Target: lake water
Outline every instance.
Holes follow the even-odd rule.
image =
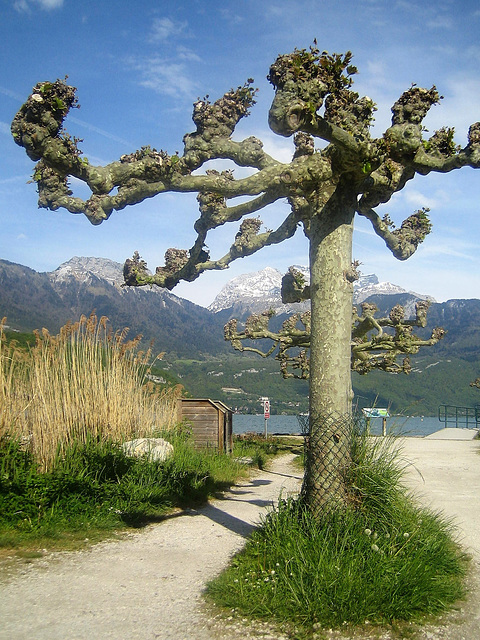
[[[438,431],[445,427],[444,423],[439,421],[438,417],[417,417],[393,416],[387,419],[387,434],[422,437]],[[267,422],[268,434],[301,434],[301,429],[297,416],[272,415]],[[247,432],[264,433],[265,429],[265,422],[263,414],[259,415],[253,415],[233,414],[233,431],[235,435]],[[370,432],[375,435],[380,435],[382,431],[382,418],[371,418]],[[450,428],[456,424],[448,424]]]

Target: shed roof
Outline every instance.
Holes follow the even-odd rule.
[[[182,398],[179,400],[183,403],[197,402],[198,403],[210,403],[214,407],[225,413],[231,412],[231,409],[220,400],[213,400],[209,398]]]

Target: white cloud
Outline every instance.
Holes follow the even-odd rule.
[[[233,25],[238,25],[244,23],[244,17],[238,13],[233,11],[229,9],[221,8],[220,13],[221,17],[227,22]]]
[[[421,246],[421,250],[422,258],[435,259],[448,256],[470,261],[478,260],[476,254],[478,247],[459,238],[455,238],[449,237],[448,240],[439,241],[432,237],[428,242]]]
[[[24,101],[24,97],[21,96],[17,93],[5,87],[1,86],[0,87],[0,93],[4,95],[20,102]]]
[[[431,19],[427,21],[426,26],[432,29],[451,29],[453,25],[453,22],[451,18],[446,16],[436,16]]]
[[[133,145],[132,143],[124,139],[96,126],[75,117],[69,116],[69,121],[87,129],[104,137],[111,140],[119,143],[125,145],[132,147]]]
[[[11,185],[16,183],[25,184],[30,178],[30,176],[26,175],[16,175],[18,176],[13,176],[6,178],[0,179],[0,185]]]
[[[454,126],[457,132],[456,141],[461,145],[466,144],[466,136],[469,126],[479,120],[478,105],[478,96],[480,93],[480,79],[473,77],[460,74],[451,78],[442,86],[441,91],[444,97],[439,106],[431,110],[425,120],[426,127],[431,131],[438,129],[442,126]]]
[[[11,134],[10,129],[10,125],[4,122],[1,122],[0,120],[0,132],[1,134],[10,136]]]
[[[16,10],[20,12],[26,12],[30,11],[31,4],[38,5],[41,9],[48,10],[59,9],[63,7],[64,0],[15,0],[13,5]]]
[[[180,45],[177,49],[177,54],[180,60],[184,60],[190,62],[202,62],[202,59],[195,52],[188,48]]]
[[[444,203],[444,197],[443,199],[439,193],[437,197],[433,196],[427,196],[419,191],[411,188],[405,191],[404,196],[405,202],[413,208],[419,209],[423,207],[431,209],[436,209]]]
[[[34,0],[39,4],[40,4],[42,8],[49,9],[61,8],[63,5],[64,0]]]

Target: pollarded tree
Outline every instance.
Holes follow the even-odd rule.
[[[310,458],[318,462],[314,471],[306,473],[306,499],[314,512],[349,499],[343,471],[348,459],[345,437],[336,422],[351,413],[352,390],[350,373],[353,281],[352,256],[353,219],[356,214],[366,217],[394,255],[402,261],[410,257],[431,229],[426,210],[415,211],[396,230],[388,216],[380,217],[375,208],[388,200],[418,174],[443,173],[466,166],[480,167],[480,122],[470,126],[467,146],[461,150],[454,142],[452,129],[442,128],[426,140],[422,122],[431,106],[441,99],[435,88],[410,87],[392,107],[393,122],[380,139],[369,135],[375,107],[370,97],[361,97],[351,88],[356,69],[351,63],[352,53],[330,55],[314,47],[279,56],[270,69],[269,78],[276,92],[269,113],[270,129],[282,136],[294,136],[295,152],[290,164],[280,163],[264,151],[260,140],[250,137],[240,142],[232,140],[233,129],[254,103],[252,80],[211,104],[207,99],[196,101],[192,117],[197,131],[185,135],[183,155],[173,155],[146,146],[105,166],[92,166],[80,153],[77,141],[61,129],[69,108],[76,106],[75,89],[60,81],[39,83],[13,120],[12,131],[15,140],[37,164],[33,175],[39,191],[39,206],[55,210],[62,207],[73,213],[84,213],[92,224],[101,224],[115,211],[165,192],[198,192],[200,215],[195,224],[196,240],[190,250],[168,249],[164,264],[152,276],[137,253],[125,263],[125,283],[134,286],[154,284],[171,289],[181,280],[193,281],[205,270],[226,269],[232,261],[288,239],[301,227],[309,241],[311,318],[310,337],[310,420],[319,437],[310,439]],[[240,222],[238,232],[225,256],[212,258],[205,247],[208,232],[228,222]],[[289,202],[289,213],[276,230],[262,230],[260,218],[248,216],[283,198]],[[229,159],[238,166],[255,169],[253,175],[237,179],[232,171],[193,173],[212,159]],[[73,195],[67,182],[70,175],[89,186],[92,194],[86,201]],[[251,196],[247,202],[229,206],[229,201],[236,196]],[[322,140],[323,149],[315,149],[315,139]]]
[[[361,316],[355,306],[353,310],[351,342],[351,370],[363,375],[375,369],[393,373],[410,373],[412,369],[409,356],[418,352],[421,347],[432,346],[444,337],[445,331],[441,328],[434,328],[429,339],[422,338],[412,332],[415,327],[427,327],[427,312],[431,302],[427,300],[419,300],[415,306],[415,318],[406,318],[405,310],[401,305],[397,305],[392,309],[387,317],[376,318],[377,309],[376,305],[365,302],[361,304]],[[274,353],[279,363],[283,378],[310,379],[311,312],[295,313],[285,319],[280,329],[274,330],[268,324],[275,314],[274,310],[267,310],[259,314],[253,314],[247,318],[244,328],[239,331],[237,319],[231,319],[224,327],[224,337],[238,351],[255,353],[266,358]],[[270,348],[262,351],[255,343],[260,340],[270,342]],[[291,267],[283,282],[296,270]],[[405,357],[401,363],[397,360],[403,353]]]

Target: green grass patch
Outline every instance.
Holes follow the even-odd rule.
[[[297,501],[283,501],[269,514],[225,572],[209,584],[207,594],[216,604],[245,616],[274,620],[301,630],[307,636],[320,627],[338,627],[343,625],[390,624],[400,621],[415,621],[428,614],[439,614],[464,595],[464,577],[467,560],[455,542],[452,524],[442,516],[418,505],[401,485],[402,468],[392,440],[359,437],[355,442],[349,481],[352,491],[352,506],[317,522]]]
[[[19,442],[6,438],[0,439],[0,549],[28,548],[37,543],[50,548],[67,546],[70,540],[75,547],[81,539],[97,540],[120,530],[140,526],[157,521],[174,508],[201,504],[218,492],[233,484],[245,471],[245,467],[228,456],[209,451],[195,451],[187,435],[169,433],[168,438],[174,446],[174,454],[164,462],[151,462],[145,459],[127,457],[116,443],[90,440],[85,444],[75,444],[69,447],[57,458],[51,471],[40,473],[32,456]]]

